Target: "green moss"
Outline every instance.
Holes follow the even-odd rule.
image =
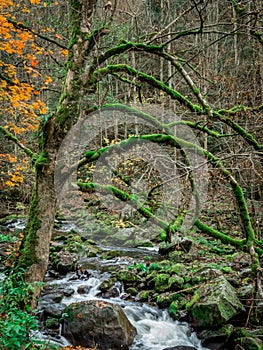
[[[186,310],[188,310],[192,309],[193,305],[199,302],[200,301],[200,297],[198,293],[196,292],[195,292],[192,298],[186,305]]]
[[[28,222],[24,230],[24,237],[21,248],[21,255],[19,259],[18,266],[25,268],[29,267],[33,264],[38,262],[38,259],[36,255],[35,247],[37,243],[37,232],[41,226],[41,222],[39,218],[39,199],[35,193],[32,200],[31,200],[29,213]]]
[[[136,274],[131,271],[123,270],[119,270],[121,271],[118,271],[116,276],[120,281],[129,282],[135,282],[141,279],[140,278],[137,274]]]
[[[150,295],[149,291],[145,290],[147,291],[144,290],[140,292],[139,291],[138,298],[143,301],[147,301],[149,297],[149,293]]]
[[[106,75],[121,72],[125,72],[131,75],[136,77],[139,81],[147,83],[153,87],[163,91],[174,99],[179,101],[183,105],[187,106],[191,111],[199,113],[204,113],[203,109],[199,106],[192,103],[187,97],[183,95],[178,91],[169,87],[164,83],[160,81],[152,76],[137,70],[130,66],[126,64],[116,64],[114,65],[109,65],[103,68],[96,69],[93,73],[92,82],[97,81],[104,75]]]
[[[174,318],[177,318],[178,316],[178,301],[172,301],[169,307],[169,311],[170,315]]]
[[[232,268],[228,266],[225,266],[220,269],[223,273],[229,273],[233,272]]]
[[[47,152],[42,151],[41,152],[38,157],[35,161],[35,167],[38,168],[44,166],[42,165],[47,165],[49,161],[47,156],[46,153]]]
[[[170,293],[169,292],[165,292],[167,293],[164,293],[157,295],[156,299],[156,303],[157,303],[159,307],[169,307],[170,303],[174,300],[173,299]]]
[[[169,289],[174,290],[178,290],[182,288],[184,283],[184,278],[174,275],[175,276],[171,276],[168,281],[168,285]]]
[[[184,275],[188,272],[187,271],[184,265],[180,263],[175,263],[177,264],[173,264],[169,270],[169,272],[174,273],[178,275]]]
[[[167,289],[168,285],[168,280],[169,282],[170,275],[165,273],[161,273],[157,275],[155,279],[155,290],[158,292],[162,292]]]

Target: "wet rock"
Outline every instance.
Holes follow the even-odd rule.
[[[117,279],[113,277],[108,277],[110,278],[106,278],[100,285],[100,290],[103,294],[104,293],[108,291],[112,288],[113,288],[117,280]]]
[[[41,297],[41,300],[44,301],[51,303],[57,303],[61,302],[62,298],[63,298],[64,294],[63,292],[54,292],[50,294],[46,294]]]
[[[41,302],[38,307],[38,313],[41,314],[41,321],[45,321],[49,316],[50,319],[50,317],[58,319],[60,319],[65,310],[66,306],[65,304],[61,303],[55,303],[51,304],[46,302]]]
[[[221,349],[225,346],[228,348],[227,344],[230,337],[234,329],[233,325],[229,324],[228,324],[217,330],[205,330],[198,334],[198,335],[201,340],[203,339],[202,345],[212,350],[217,350]]]
[[[223,276],[221,276],[209,283],[201,285],[187,305],[187,308],[191,315],[195,326],[202,328],[215,329],[220,327],[229,320],[240,312],[245,310],[238,298],[235,290]]]
[[[52,261],[53,267],[62,275],[68,274],[67,273],[75,270],[77,257],[75,256],[77,255],[68,252],[60,251],[53,256]]]
[[[65,313],[69,316],[64,319],[62,334],[68,340],[75,346],[79,345],[92,347],[97,346],[98,349],[103,350],[113,349],[116,350],[128,350],[133,341],[136,334],[136,331],[128,319],[121,307],[115,304],[97,300],[93,300],[85,302],[77,303],[72,304],[66,308]]]
[[[137,295],[138,291],[135,287],[130,287],[129,288],[128,287],[126,291],[129,295],[130,294],[133,296]]]
[[[64,296],[69,297],[74,294],[74,289],[72,288],[67,288],[63,290],[63,292]]]
[[[93,286],[82,285],[77,288],[77,292],[80,294],[88,294],[92,287]]]

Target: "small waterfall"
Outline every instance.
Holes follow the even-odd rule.
[[[191,332],[187,323],[175,321],[169,316],[168,312],[148,305],[135,302],[131,302],[121,299],[121,296],[125,293],[123,286],[120,282],[116,282],[115,287],[119,293],[118,297],[112,298],[109,300],[120,305],[130,321],[137,330],[137,335],[133,344],[129,350],[160,350],[167,347],[178,346],[190,346],[194,347],[198,350],[209,350],[201,346],[201,342],[197,337],[195,333]],[[105,274],[97,277],[91,277],[86,280],[72,280],[65,278],[61,280],[52,282],[53,283],[61,284],[66,282],[75,292],[69,297],[64,297],[61,302],[68,305],[74,302],[78,302],[87,300],[102,299],[97,297],[100,291],[99,286],[106,276]],[[85,293],[79,294],[78,289],[80,286],[85,288]]]
[[[146,350],[159,350],[171,346],[193,346],[197,349],[205,349],[201,344],[200,340],[196,337],[195,333],[191,332],[187,324],[172,320],[167,311],[160,311],[146,305],[139,306],[131,304],[125,307],[124,310],[131,323],[137,328],[137,336],[133,345],[129,350],[137,350],[141,349]]]

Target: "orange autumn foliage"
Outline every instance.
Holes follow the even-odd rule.
[[[51,77],[44,74],[38,69],[38,65],[44,50],[37,43],[35,36],[21,24],[15,16],[19,13],[30,13],[31,7],[39,4],[41,0],[31,0],[27,6],[25,2],[10,0],[1,0],[0,5],[0,111],[0,124],[19,138],[21,142],[25,141],[28,137],[29,133],[36,131],[39,123],[39,117],[47,112],[47,108],[40,96],[41,90],[46,88],[52,81]],[[0,155],[0,169],[1,177],[6,180],[1,182],[1,187],[8,186],[16,186],[22,183],[27,164],[18,159],[17,155],[11,155],[4,153]],[[11,163],[7,167],[7,162]]]

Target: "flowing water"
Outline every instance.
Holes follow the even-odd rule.
[[[175,321],[171,318],[166,310],[160,310],[152,306],[135,302],[131,302],[121,299],[125,292],[122,284],[117,282],[115,288],[119,290],[119,296],[110,299],[111,302],[119,304],[123,309],[128,318],[137,330],[137,334],[134,343],[130,348],[130,350],[160,350],[168,347],[177,346],[192,346],[199,350],[207,350],[201,344],[195,333],[191,332],[187,323]],[[102,299],[97,296],[100,292],[99,287],[104,278],[109,274],[105,273],[96,277],[91,277],[85,281],[81,280],[71,281],[69,277],[51,282],[52,284],[67,285],[74,289],[75,292],[69,297],[64,297],[61,302],[68,305],[74,302],[78,302],[95,299]],[[88,291],[86,294],[79,294],[77,290],[79,286],[85,286]]]
[[[118,296],[110,299],[111,302],[120,304],[128,318],[137,331],[134,343],[129,350],[161,350],[168,347],[179,346],[185,346],[194,347],[198,350],[210,350],[201,346],[201,342],[197,337],[195,333],[191,331],[187,323],[175,321],[171,318],[166,310],[160,310],[152,306],[145,304],[123,300],[122,297],[125,293],[124,289],[121,283],[117,282],[115,287],[118,291]],[[110,275],[107,272],[101,273],[93,271],[92,277],[85,280],[71,280],[71,274],[62,279],[51,281],[47,283],[54,284],[63,285],[74,289],[74,293],[69,297],[64,297],[60,303],[68,305],[74,302],[78,302],[95,299],[103,299],[98,297],[100,291],[99,287],[103,280]],[[61,336],[57,339],[52,339],[38,332],[33,335],[39,338],[48,339],[50,344],[61,346],[66,346],[71,345],[66,339]],[[22,220],[11,225],[17,229],[22,229],[26,222]],[[119,260],[114,259],[111,261],[101,261],[101,264],[120,264]],[[88,292],[81,294],[77,291],[79,286],[85,286]],[[72,223],[67,226],[63,227],[61,231],[65,232],[72,228]],[[120,263],[126,263],[124,260]],[[134,251],[139,252],[135,248]]]

